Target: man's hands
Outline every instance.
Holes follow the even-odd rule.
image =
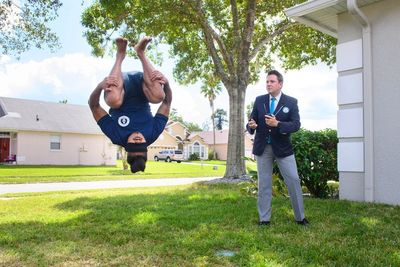
[[[273,127],[277,127],[279,122],[276,118],[275,116],[271,115],[265,115],[265,121],[267,125]],[[256,129],[258,126],[254,119],[250,119],[248,123],[248,126],[252,129]]]
[[[114,87],[112,86],[118,87],[119,83],[119,82],[116,76],[111,75],[106,77],[96,86],[101,89],[106,91],[110,91],[112,89],[109,87]]]
[[[152,82],[155,82],[156,81],[163,85],[167,84],[168,82],[167,78],[160,72],[160,71],[156,70],[151,73],[151,78],[150,78]]]
[[[276,120],[276,117],[272,115],[265,115],[265,121],[267,125],[273,127],[277,127],[279,122],[280,121]]]
[[[250,119],[248,123],[248,126],[252,129],[256,129],[258,125],[256,123],[253,119]]]

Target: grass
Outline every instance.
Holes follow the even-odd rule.
[[[108,166],[36,166],[14,165],[0,165],[0,183],[26,183],[49,182],[93,181],[104,180],[138,179],[161,178],[171,178],[194,177],[217,176],[222,177],[225,171],[225,162],[220,161],[206,162],[193,162],[197,164],[189,164],[170,162],[172,163],[148,161],[146,167],[146,171],[133,174],[128,170],[123,170],[121,160],[117,165],[112,167]],[[212,169],[214,165],[218,165],[216,170]]]
[[[306,213],[311,223],[310,228],[294,224],[293,213],[287,198],[273,198],[273,215],[271,225],[267,227],[258,227],[257,222],[256,199],[242,195],[238,185],[199,185],[159,188],[144,188],[77,192],[20,194],[10,195],[0,200],[0,266],[400,266],[400,207],[385,205],[305,198]],[[218,253],[225,250],[236,253],[231,257],[219,256]]]

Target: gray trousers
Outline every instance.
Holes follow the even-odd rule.
[[[289,193],[292,207],[294,212],[295,220],[300,221],[305,218],[304,211],[303,199],[299,176],[298,177],[297,167],[294,155],[292,155],[282,158],[275,157],[271,145],[267,145],[262,155],[260,156],[256,156],[258,176],[258,199],[257,203],[260,221],[270,221],[271,215],[272,185],[272,181],[273,161],[276,160],[279,170],[283,177]]]

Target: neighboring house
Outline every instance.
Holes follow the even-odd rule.
[[[338,38],[337,53],[337,70],[338,74],[337,91],[337,101],[339,108],[337,118],[338,130],[338,165],[340,184],[340,198],[359,201],[378,202],[392,204],[400,204],[400,181],[399,177],[400,169],[399,165],[400,159],[400,125],[399,121],[400,107],[400,66],[399,62],[400,54],[399,46],[400,42],[400,0],[315,0],[306,2],[285,11],[288,16],[298,21],[334,37]]]
[[[148,158],[149,160],[153,159],[156,154],[160,151],[164,149],[178,149],[183,151],[184,159],[188,159],[192,153],[198,153],[199,157],[204,160],[208,159],[208,146],[201,137],[197,135],[193,135],[189,138],[190,133],[187,129],[182,123],[178,122],[169,121],[166,126],[163,132],[153,144],[148,147]]]
[[[178,149],[183,151],[185,160],[189,158],[191,154],[197,153],[201,159],[206,160],[208,159],[208,155],[213,149],[213,131],[197,132],[190,133],[182,123],[170,121],[167,124],[165,129],[158,139],[148,148],[148,159],[153,159],[155,154],[161,150],[166,149]],[[228,136],[228,130],[221,130],[223,131],[216,130],[216,145],[217,159],[223,160],[227,160]],[[252,142],[251,137],[246,132],[245,139],[245,155],[251,158]]]
[[[0,97],[0,162],[4,162],[4,160],[12,155],[16,155],[16,163],[24,165],[116,165],[116,147],[101,131],[97,125],[88,106],[65,104],[12,98]]]
[[[216,130],[215,133],[215,148],[217,159],[224,160],[228,159],[227,158],[228,144],[228,135],[229,131],[230,130],[227,129],[223,130]],[[209,150],[212,151],[214,143],[214,136],[213,131],[205,131],[203,132],[198,132],[197,134],[201,136],[208,145],[209,146]],[[248,157],[252,157],[252,151],[253,141],[251,135],[249,135],[246,130],[245,137],[245,156]]]

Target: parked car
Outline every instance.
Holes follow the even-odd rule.
[[[162,150],[157,153],[154,157],[154,159],[155,161],[164,160],[167,162],[175,161],[178,163],[180,163],[183,159],[183,152],[180,150],[175,150],[169,149],[167,150]]]

